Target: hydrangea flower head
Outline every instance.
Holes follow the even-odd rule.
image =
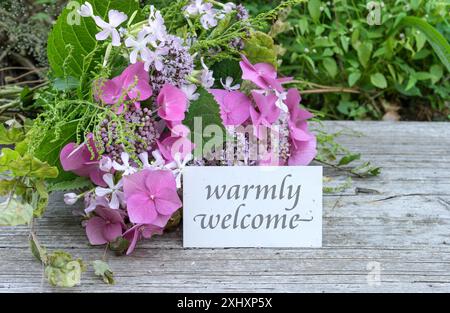
[[[210,92],[218,103],[220,107],[220,113],[224,126],[238,126],[242,124],[249,118],[250,114],[251,101],[246,95],[238,91],[229,91],[218,89],[211,89]]]
[[[111,242],[115,241],[117,238],[122,236],[122,231],[126,228],[124,223],[123,218],[120,212],[116,210],[112,210],[104,207],[98,207],[94,210],[97,216],[95,216],[89,219],[86,225],[86,233],[90,243],[93,245],[102,245]]]
[[[153,171],[146,169],[132,175],[124,177],[124,190],[128,214],[131,222],[138,224],[152,224],[159,219],[164,218],[169,219],[182,205],[181,201],[178,195],[175,178],[170,171],[160,170]]]
[[[151,97],[153,93],[149,83],[149,76],[144,67],[144,63],[138,62],[127,67],[121,75],[103,83],[100,87],[99,95],[97,95],[105,104],[118,105],[117,113],[122,113],[124,109],[124,102],[128,100],[134,100],[136,109],[141,107],[139,101],[144,101]]]
[[[97,185],[102,186],[107,186],[102,178],[105,173],[99,167],[99,156],[93,139],[93,135],[89,134],[86,143],[79,145],[75,143],[69,143],[60,151],[60,161],[62,166],[65,171],[70,171],[79,176],[88,177]]]

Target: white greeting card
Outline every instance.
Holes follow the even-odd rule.
[[[184,247],[212,248],[225,247],[321,247],[322,243],[322,167],[307,166],[309,167],[187,167],[183,175],[183,219]]]

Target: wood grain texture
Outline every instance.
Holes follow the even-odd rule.
[[[0,292],[204,292],[450,292],[450,123],[329,122],[325,126],[332,131],[344,131],[347,135],[341,137],[340,142],[353,151],[362,153],[364,158],[383,168],[382,176],[368,179],[354,179],[353,187],[341,193],[324,195],[323,249],[183,249],[180,230],[140,244],[133,257],[109,257],[109,262],[116,276],[117,285],[105,286],[94,274],[92,269],[83,274],[82,286],[63,290],[50,287],[43,277],[42,267],[32,258],[28,246],[27,227],[0,228]],[[79,220],[71,214],[72,208],[65,206],[61,194],[54,196],[47,212],[37,225],[38,237],[49,250],[63,249],[90,262],[101,258],[104,249],[89,246]],[[345,176],[327,167],[324,174],[333,178],[331,184],[339,184],[345,180]],[[380,265],[380,285],[369,284],[371,269]],[[371,189],[379,193],[357,193],[358,188]]]

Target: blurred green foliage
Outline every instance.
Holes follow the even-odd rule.
[[[305,103],[311,109],[319,111],[327,118],[338,119],[380,119],[387,114],[394,118],[426,120],[450,119],[450,74],[429,43],[426,34],[417,28],[408,26],[399,29],[401,21],[406,15],[424,19],[450,42],[450,0],[396,0],[374,1],[371,10],[367,6],[368,0],[310,0],[284,13],[264,30],[276,39],[281,62],[280,71],[285,75],[294,76],[300,89],[304,90]],[[1,54],[26,56],[39,65],[46,65],[46,43],[48,32],[56,15],[67,1],[57,0],[0,0],[0,39],[1,45],[0,64],[12,64],[10,58]],[[253,16],[277,6],[281,1],[257,0],[235,1],[244,4]],[[142,3],[163,7],[172,0],[141,0]],[[378,9],[381,23],[376,22]],[[368,16],[374,22],[368,24]]]
[[[450,27],[449,22],[450,0],[410,0],[374,1],[370,11],[365,0],[336,0],[332,1],[310,0],[304,4],[293,8],[267,29],[279,44],[283,62],[281,68],[283,74],[293,76],[303,82],[299,85],[305,89],[326,85],[334,87],[351,88],[356,93],[325,93],[306,95],[307,103],[323,113],[328,117],[349,119],[380,118],[387,112],[414,113],[419,114],[425,106],[428,110],[420,119],[425,118],[431,119],[433,110],[443,112],[442,117],[447,118],[450,98],[450,74],[427,40],[425,33],[415,27],[405,27],[400,29],[401,20],[408,15],[421,18],[440,32],[448,42],[450,38]],[[280,1],[242,1],[254,13],[274,5]]]

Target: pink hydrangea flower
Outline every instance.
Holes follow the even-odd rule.
[[[311,140],[314,136],[308,131],[308,127],[307,120],[314,116],[309,112],[300,108],[301,97],[297,89],[293,88],[288,90],[286,101],[286,105],[288,106],[290,112],[289,127],[291,138],[298,141],[306,141]]]
[[[243,124],[248,119],[250,115],[251,101],[246,95],[238,91],[230,91],[218,89],[212,89],[208,91],[213,95],[215,99],[218,103],[220,107],[220,113],[224,126],[238,126]]]
[[[93,245],[102,245],[111,242],[115,241],[117,238],[122,236],[122,231],[127,228],[124,223],[123,218],[119,211],[106,208],[107,207],[97,207],[95,211],[96,215],[87,221],[86,228],[86,233],[90,243]]]
[[[317,144],[316,137],[314,137],[310,140],[306,141],[297,141],[293,140],[293,144],[291,146],[290,157],[288,161],[288,166],[301,166],[299,165],[305,166],[310,164],[317,154]]]
[[[126,253],[129,256],[135,249],[137,243],[141,238],[150,239],[154,234],[162,235],[164,228],[156,225],[144,224],[137,224],[124,233],[123,237],[130,242],[130,244]]]
[[[96,97],[101,99],[105,104],[114,105],[119,105],[117,112],[119,114],[123,112],[124,108],[124,102],[130,100],[135,101],[134,104],[136,108],[140,108],[140,104],[139,101],[144,101],[152,96],[153,92],[149,83],[149,77],[148,72],[145,71],[143,62],[138,62],[131,65],[119,76],[105,82],[101,84],[99,93]]]
[[[313,134],[309,132],[308,127],[307,120],[313,117],[312,113],[300,108],[301,97],[297,89],[289,89],[286,98],[286,105],[288,106],[290,113],[289,126],[291,146],[290,153],[290,157],[288,161],[288,165],[307,165],[317,156],[317,139]]]
[[[127,207],[128,215],[132,223],[141,224],[153,224],[160,218],[168,218],[182,206],[181,201],[177,193],[176,183],[175,178],[170,171],[158,170],[154,171],[146,169],[132,175],[124,177],[124,190]]]
[[[87,142],[80,145],[75,144],[77,143],[69,143],[60,151],[60,161],[62,166],[65,171],[70,171],[79,176],[85,177],[89,177],[96,185],[106,187],[106,184],[103,179],[104,172],[99,168],[99,156],[95,146],[92,134],[89,134]]]
[[[266,95],[260,91],[252,91],[253,99],[256,105],[256,108],[252,106],[250,108],[250,115],[255,132],[255,136],[261,139],[262,137],[262,131],[266,128],[270,128],[278,119],[280,115],[280,109],[276,105],[277,98],[274,94],[270,93]]]
[[[157,105],[159,106],[158,115],[163,119],[167,121],[183,121],[185,117],[185,113],[187,109],[188,101],[186,96],[184,92],[180,89],[170,84],[165,84],[161,90],[157,98]]]
[[[162,155],[166,161],[170,162],[174,161],[175,154],[179,154],[183,160],[187,155],[191,154],[195,147],[195,146],[189,139],[184,136],[180,136],[176,134],[172,134],[172,135],[165,138],[157,141],[158,148]]]
[[[282,85],[283,84],[293,79],[289,77],[285,78],[279,78],[275,68],[271,64],[265,63],[258,63],[254,65],[250,62],[246,56],[242,55],[242,61],[240,62],[240,66],[243,72],[242,79],[251,81],[257,86],[263,89],[274,89],[281,93],[284,89]]]

